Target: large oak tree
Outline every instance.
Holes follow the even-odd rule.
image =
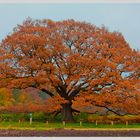
[[[111,110],[118,113],[117,102],[122,102],[126,99],[135,99],[137,94],[135,90],[135,83],[139,81],[140,71],[139,73],[140,65],[140,56],[136,51],[131,49],[129,45],[121,34],[117,32],[109,32],[105,27],[99,28],[88,23],[69,20],[57,22],[50,20],[33,20],[29,18],[24,21],[22,25],[18,25],[11,34],[4,39],[1,44],[0,57],[0,62],[1,74],[0,87],[4,86],[12,88],[20,88],[33,87],[41,90],[54,98],[58,95],[66,100],[68,102],[62,105],[62,119],[66,121],[73,121],[72,112],[72,102],[74,98],[77,103],[81,102],[83,96],[88,103],[91,99],[93,105],[102,105]],[[126,105],[129,109],[131,106],[131,102]],[[110,107],[109,104],[115,105]]]

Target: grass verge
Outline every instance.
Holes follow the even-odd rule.
[[[107,124],[100,124],[96,125],[95,123],[82,123],[81,127],[80,124],[81,123],[65,123],[65,126],[62,122],[50,123],[46,124],[48,123],[37,122],[33,122],[31,125],[29,122],[25,122],[17,123],[19,122],[14,122],[10,121],[12,122],[0,122],[0,129],[8,129],[25,130],[44,130],[61,129],[67,129],[84,130],[140,130],[140,124],[136,123],[138,124],[128,124],[127,126],[124,124],[113,124],[115,125]]]

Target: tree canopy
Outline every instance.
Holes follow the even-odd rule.
[[[139,82],[140,72],[140,56],[138,52],[132,49],[126,41],[121,33],[115,32],[109,32],[105,27],[99,28],[91,24],[72,20],[58,21],[58,22],[50,20],[33,20],[29,18],[24,21],[22,25],[19,25],[14,29],[13,33],[8,36],[2,41],[0,51],[0,87],[17,88],[22,88],[33,87],[41,90],[54,98],[56,96],[65,100],[67,103],[62,102],[62,113],[64,116],[63,120],[72,121],[72,111],[71,107],[74,102],[85,104],[90,103],[98,106],[102,106],[119,114],[123,110],[130,112],[137,112],[134,110],[130,111],[130,107],[135,103],[139,95],[135,84]],[[124,100],[126,103],[124,108]],[[84,102],[82,99],[83,96]]]

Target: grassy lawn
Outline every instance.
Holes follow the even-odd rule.
[[[66,123],[65,126],[61,123],[63,122],[51,123],[47,124],[47,123],[38,122],[34,122],[31,124],[28,123],[30,122],[20,122],[22,123],[14,122],[10,122],[2,121],[4,122],[0,122],[0,129],[19,129],[23,130],[21,129],[37,130],[45,130],[61,128],[70,129],[82,129],[80,130],[85,129],[83,130],[88,129],[100,129],[98,130],[104,129],[108,130],[109,129],[116,129],[114,130],[121,129],[140,129],[140,124],[130,124],[126,126],[125,124],[113,124],[115,125],[107,124],[101,124],[95,125],[95,123],[83,123],[81,127],[80,124],[81,123]]]

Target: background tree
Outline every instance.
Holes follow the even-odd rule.
[[[1,113],[7,111],[7,107],[8,109],[12,104],[13,106],[14,99],[13,99],[11,90],[4,88],[0,88],[0,111]]]
[[[50,113],[54,113],[60,110],[61,108],[61,104],[65,104],[67,102],[64,99],[59,96],[56,96],[52,98],[49,97],[45,98],[41,97],[40,94],[41,94],[39,90],[36,90],[32,88],[26,88],[26,89],[15,91],[11,91],[12,95],[10,99],[14,101],[8,106],[7,106],[6,110],[7,112],[16,113],[28,113],[39,112],[43,112],[48,114]],[[2,93],[5,95],[7,95],[4,92]],[[5,102],[5,101],[6,100],[2,101]]]
[[[6,86],[12,88],[20,88],[33,87],[39,89],[53,97],[58,95],[68,103],[62,105],[62,119],[66,121],[73,121],[72,112],[72,102],[76,96],[80,95],[84,96],[86,93],[86,98],[91,95],[100,95],[98,101],[102,103],[103,98],[108,94],[114,97],[111,104],[113,104],[114,98],[119,96],[119,100],[127,98],[135,98],[135,94],[131,93],[134,91],[134,83],[139,81],[140,72],[139,69],[140,57],[138,53],[130,48],[129,45],[121,34],[117,32],[109,32],[105,27],[99,28],[88,23],[69,20],[59,22],[55,22],[51,20],[33,20],[29,18],[24,21],[22,25],[18,25],[14,30],[12,34],[8,36],[3,41],[1,45],[1,52],[0,57],[1,63],[0,67],[1,67],[0,83],[1,87]],[[81,102],[79,99],[77,102]]]

